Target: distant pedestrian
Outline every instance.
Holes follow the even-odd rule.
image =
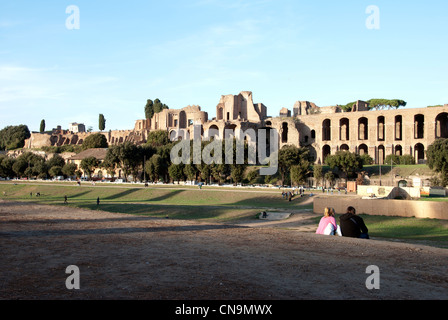
[[[97,206],[99,206],[100,202],[100,198],[98,196],[97,201]]]
[[[67,204],[68,203],[66,194],[64,197],[64,204]]]

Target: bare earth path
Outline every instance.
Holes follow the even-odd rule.
[[[241,300],[360,299],[448,299],[448,250],[404,243],[321,236],[316,235],[309,229],[280,228],[272,222],[250,222],[233,225],[145,218],[119,214],[62,207],[6,202],[0,202],[0,299],[110,299],[193,300]],[[81,290],[68,290],[64,284],[68,275],[65,271],[70,264],[80,268]],[[380,290],[367,290],[366,285],[366,267],[376,264],[380,271]],[[307,213],[297,213],[286,224],[308,219]]]

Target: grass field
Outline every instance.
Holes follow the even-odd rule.
[[[201,191],[198,187],[172,186],[152,186],[145,188],[141,186],[117,185],[100,185],[92,186],[86,183],[80,187],[72,184],[50,183],[21,183],[1,182],[0,187],[0,197],[5,200],[31,202],[56,205],[62,205],[64,201],[64,195],[68,197],[68,206],[97,210],[96,199],[100,198],[100,209],[104,211],[137,215],[178,219],[224,222],[229,222],[244,219],[256,219],[258,212],[265,210],[288,210],[312,209],[312,204],[305,205],[301,204],[303,198],[297,198],[290,202],[282,199],[281,191],[269,189],[262,191],[256,191],[248,189],[225,189],[204,187]],[[376,238],[428,241],[439,247],[448,247],[448,221],[443,220],[361,215],[365,221],[371,235]],[[321,216],[316,216],[315,221],[316,227]],[[40,192],[41,196],[36,198],[36,192]]]
[[[256,192],[245,189],[235,191],[226,189],[212,188],[204,188],[200,190],[196,187],[190,187],[171,185],[170,187],[164,186],[151,186],[147,188],[134,186],[112,185],[100,185],[92,186],[86,183],[82,187],[66,184],[52,184],[22,183],[0,183],[0,196],[4,199],[19,201],[31,201],[46,204],[63,204],[65,194],[68,198],[68,205],[81,208],[97,209],[96,201],[99,196],[101,210],[120,213],[144,215],[155,217],[164,217],[169,216],[170,218],[203,220],[212,219],[218,221],[225,221],[246,218],[254,218],[261,210],[273,208],[280,209],[288,209],[299,205],[302,199],[296,199],[291,202],[282,199],[281,191],[273,191],[269,190]],[[302,206],[312,210],[312,205]],[[37,192],[41,194],[40,198],[35,196]],[[2,196],[4,191],[7,196]]]
[[[364,219],[365,223],[369,230],[369,234],[377,238],[426,241],[433,242],[433,245],[441,247],[448,248],[448,220],[425,219],[402,217],[378,216],[367,215],[361,214],[360,216]],[[339,221],[339,214],[336,215],[336,220]],[[320,218],[320,217],[315,220],[317,224]]]

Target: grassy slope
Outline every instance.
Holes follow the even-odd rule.
[[[100,208],[105,211],[161,217],[168,215],[173,218],[190,219],[213,219],[221,221],[243,218],[252,218],[263,209],[273,208],[287,209],[298,205],[301,200],[297,198],[291,202],[283,200],[281,196],[281,191],[249,192],[242,190],[227,192],[214,188],[204,188],[200,190],[196,187],[173,186],[169,188],[165,187],[126,187],[114,185],[110,186],[92,186],[86,183],[81,187],[63,184],[46,184],[42,185],[34,184],[24,184],[0,183],[0,196],[5,199],[20,201],[30,201],[48,204],[63,204],[65,195],[67,195],[69,205],[83,208],[96,209],[96,199],[100,197]],[[40,192],[41,197],[35,197],[36,192]],[[7,192],[6,197],[2,196],[3,191]],[[307,208],[313,208],[309,204]]]
[[[167,217],[181,219],[187,219],[225,221],[232,221],[240,219],[255,218],[260,211],[268,209],[297,209],[302,208],[311,209],[313,205],[299,206],[302,199],[298,198],[291,202],[282,199],[280,191],[249,192],[245,189],[225,191],[219,189],[207,188],[200,190],[196,187],[152,187],[148,188],[136,187],[126,187],[118,185],[106,186],[92,186],[86,183],[83,187],[60,184],[47,184],[43,185],[33,184],[26,184],[0,183],[0,198],[18,201],[30,201],[51,204],[63,205],[64,195],[68,196],[69,206],[97,210],[96,199],[100,197],[100,209],[105,211],[159,217]],[[439,246],[448,247],[448,234],[448,221],[444,220],[375,216],[362,215],[372,236],[376,237],[396,239],[433,241]],[[41,192],[41,197],[36,197],[35,192]],[[317,227],[320,217],[316,217],[315,222]],[[2,196],[5,191],[7,196]]]

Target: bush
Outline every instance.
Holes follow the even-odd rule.
[[[385,160],[385,164],[390,165],[413,165],[416,163],[414,157],[410,155],[404,155],[400,156],[391,154],[392,155],[388,155]]]

